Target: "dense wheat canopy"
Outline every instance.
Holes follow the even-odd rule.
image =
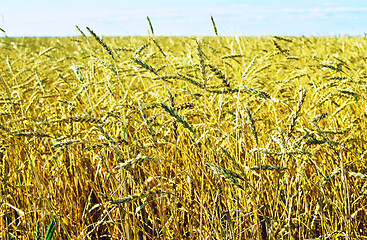
[[[2,239],[35,239],[37,235],[43,239],[51,222],[55,222],[53,238],[58,239],[330,239],[362,238],[367,236],[366,187],[367,174],[366,117],[367,101],[366,38],[344,37],[162,37],[101,37],[91,29],[80,29],[81,37],[52,38],[2,38],[0,60],[0,107],[1,221],[0,230]]]

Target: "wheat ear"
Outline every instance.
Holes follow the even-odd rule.
[[[211,16],[211,19],[214,30],[216,36],[218,36],[217,28],[214,20],[213,16]]]

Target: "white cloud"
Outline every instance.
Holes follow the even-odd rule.
[[[362,17],[367,17],[367,7],[336,7],[328,4],[308,5],[312,7],[303,7],[299,4],[287,5],[277,4],[282,1],[274,1],[269,5],[252,3],[246,0],[247,4],[207,4],[206,8],[203,4],[196,5],[188,4],[178,6],[173,4],[167,5],[152,4],[147,7],[140,7],[135,3],[125,7],[115,7],[111,10],[109,5],[89,4],[86,8],[72,7],[58,8],[54,7],[50,13],[44,14],[45,8],[36,8],[32,11],[7,13],[0,5],[0,10],[5,11],[6,28],[14,31],[14,35],[21,35],[31,33],[42,35],[49,34],[57,34],[49,31],[58,28],[67,34],[78,34],[74,27],[75,24],[82,28],[87,25],[100,34],[116,35],[121,34],[126,35],[147,34],[148,23],[145,16],[149,16],[153,24],[156,34],[187,35],[204,34],[213,34],[210,18],[212,14],[214,18],[220,34],[231,34],[233,29],[237,31],[244,31],[248,34],[266,34],[276,32],[287,34],[294,32],[301,31],[305,34],[311,31],[322,31],[328,27],[336,28],[336,31],[351,31],[347,26],[355,25],[358,30],[364,29]],[[343,20],[343,25],[339,22]],[[289,33],[284,30],[289,29]],[[303,26],[302,28],[296,26]]]
[[[333,7],[323,8],[317,7],[319,8],[285,8],[281,10],[281,12],[290,13],[349,13],[353,12],[358,13],[366,13],[367,11],[367,7],[356,8],[354,7]]]

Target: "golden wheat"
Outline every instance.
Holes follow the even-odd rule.
[[[2,54],[0,65],[0,182],[0,239],[32,239],[45,235],[47,226],[55,227],[55,239],[228,239],[330,239],[334,238],[361,239],[367,235],[364,225],[367,221],[366,203],[366,100],[365,39],[356,37],[219,37],[213,16],[211,19],[216,37],[159,37],[154,35],[152,24],[147,16],[151,37],[101,37],[88,28],[89,38],[77,27],[81,37],[65,38],[1,38]]]

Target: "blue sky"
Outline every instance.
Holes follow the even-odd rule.
[[[108,36],[147,35],[149,26],[145,17],[149,16],[153,24],[155,35],[185,35],[189,36],[208,35],[215,35],[211,23],[210,16],[213,15],[217,26],[219,35],[236,35],[258,36],[279,35],[283,36],[290,35],[296,36],[303,35],[323,36],[344,35],[363,35],[367,30],[367,1],[363,0],[258,0],[225,0],[221,1],[213,0],[186,0],[182,1],[150,0],[132,0],[128,1],[122,0],[65,0],[61,1],[51,0],[0,0],[0,28],[5,29],[7,36],[63,36],[80,35],[74,26],[77,25],[82,29],[88,26],[98,34]]]

